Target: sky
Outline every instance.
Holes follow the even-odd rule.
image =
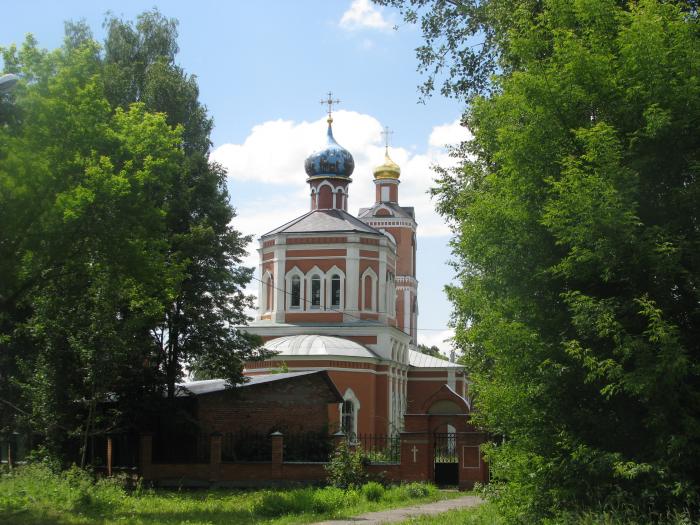
[[[348,212],[354,213],[374,202],[373,167],[383,162],[383,126],[392,129],[390,155],[402,168],[399,204],[415,207],[418,226],[417,277],[419,281],[419,343],[436,344],[447,354],[451,308],[443,290],[455,273],[448,264],[450,232],[427,193],[435,176],[431,165],[450,165],[445,146],[469,138],[468,131],[458,124],[464,108],[458,101],[436,96],[420,104],[417,87],[424,79],[416,70],[415,48],[422,43],[419,28],[404,24],[397,11],[372,5],[369,0],[270,0],[259,2],[200,0],[196,2],[118,0],[62,1],[36,0],[4,2],[0,22],[0,47],[20,42],[31,32],[42,47],[52,49],[62,44],[64,20],[86,20],[99,41],[104,37],[102,22],[107,11],[131,21],[140,13],[156,6],[165,16],[179,19],[179,65],[198,78],[201,100],[215,121],[211,158],[228,168],[228,190],[238,214],[233,226],[254,238],[308,211],[308,188],[303,164],[306,156],[325,142],[325,109],[319,102],[330,91],[342,101],[334,115],[334,137],[353,154],[356,165],[350,188]],[[246,264],[257,265],[256,241],[252,242]],[[257,285],[251,285],[250,291],[257,294]]]

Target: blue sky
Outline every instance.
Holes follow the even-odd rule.
[[[200,97],[215,120],[213,158],[229,167],[229,188],[233,204],[238,210],[237,227],[256,236],[308,210],[303,157],[324,141],[324,113],[319,101],[329,89],[342,101],[334,123],[335,138],[355,156],[357,166],[350,191],[349,212],[373,202],[372,167],[382,162],[381,127],[388,124],[392,129],[392,156],[403,168],[399,200],[402,205],[415,205],[419,227],[418,272],[419,286],[419,341],[434,344],[450,335],[440,330],[447,325],[451,309],[441,289],[454,273],[447,264],[449,233],[425,194],[432,182],[431,164],[448,162],[442,145],[467,137],[456,122],[463,109],[458,102],[437,96],[420,105],[417,86],[421,82],[414,51],[421,41],[419,29],[402,24],[397,12],[372,6],[367,0],[233,2],[201,0],[197,2],[171,1],[36,1],[27,2],[5,2],[2,8],[0,44],[20,43],[28,32],[34,34],[42,47],[53,48],[61,45],[64,20],[85,19],[99,40],[103,37],[102,21],[107,10],[128,19],[155,6],[166,16],[179,19],[179,65],[199,79]],[[448,344],[438,344],[447,352]]]

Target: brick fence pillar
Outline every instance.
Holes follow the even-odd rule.
[[[152,474],[152,450],[153,436],[149,433],[140,435],[139,449],[139,468],[141,475],[144,479],[150,479]]]
[[[110,478],[112,475],[112,470],[113,448],[113,440],[111,436],[108,436],[106,446],[106,458],[107,474]]]
[[[475,432],[467,432],[465,433],[458,433],[457,442],[457,449],[459,461],[459,486],[460,490],[468,490],[473,488],[475,482],[486,483],[488,480],[488,467],[485,462],[481,450],[481,446],[486,440],[486,434]]]
[[[283,456],[284,442],[284,438],[281,432],[277,431],[270,434],[272,451],[271,458],[271,472],[273,479],[278,479],[282,478],[282,466],[284,458]]]
[[[428,434],[420,432],[401,432],[401,450],[400,448],[401,473],[402,479],[409,481],[431,481],[433,474],[432,470],[433,456],[433,452],[432,443]]]

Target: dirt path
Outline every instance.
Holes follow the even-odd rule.
[[[319,522],[313,525],[374,525],[400,522],[410,518],[425,515],[432,515],[441,513],[456,509],[477,506],[484,500],[476,496],[463,496],[455,499],[444,500],[432,503],[400,508],[367,513],[353,517],[348,519]]]

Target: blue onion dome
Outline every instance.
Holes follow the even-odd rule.
[[[354,170],[355,165],[352,155],[335,141],[332,131],[332,119],[328,119],[327,144],[321,149],[311,154],[305,161],[305,171],[310,178],[317,177],[350,177]]]

